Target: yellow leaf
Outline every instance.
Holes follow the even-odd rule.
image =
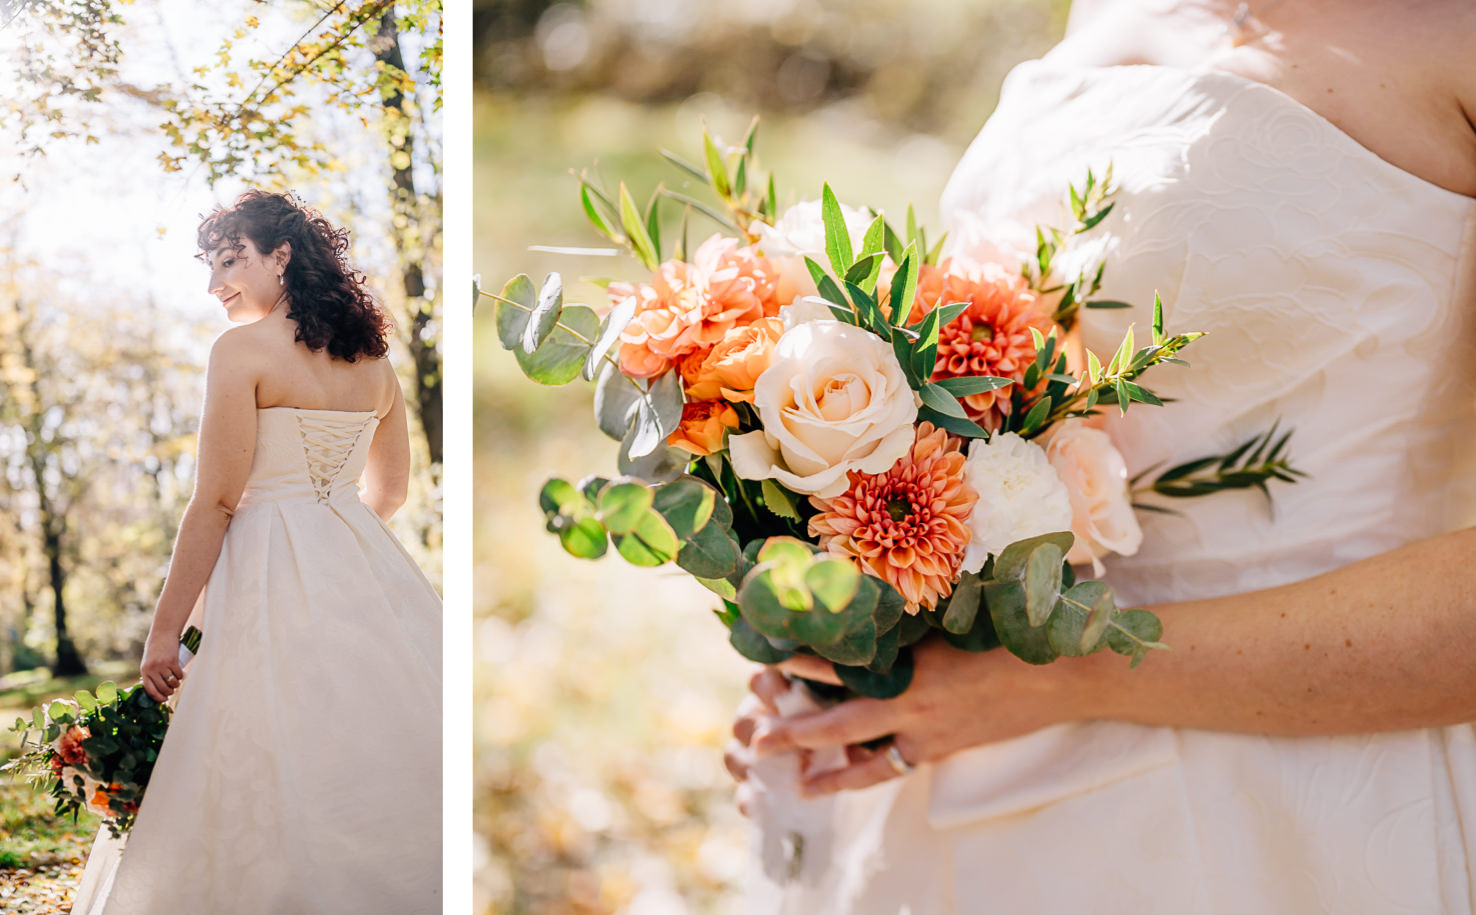
[[[246,17],[246,25],[253,29],[259,27],[259,22],[258,18],[254,16]]]

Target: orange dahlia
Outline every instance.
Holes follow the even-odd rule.
[[[809,521],[809,531],[829,553],[853,557],[861,567],[893,585],[905,597],[908,613],[935,607],[939,598],[949,594],[971,536],[966,523],[979,496],[964,480],[965,459],[959,440],[925,422],[917,426],[914,446],[886,472],[874,475],[850,471],[848,490],[833,499],[811,498],[812,504],[821,511]]]
[[[918,320],[941,304],[968,302],[970,307],[941,330],[932,380],[963,376],[989,375],[1010,378],[1019,384],[1037,355],[1030,328],[1048,336],[1054,325],[1050,314],[1022,277],[992,263],[966,273],[953,270],[950,260],[936,266],[925,265],[920,268],[917,293],[911,318]],[[970,418],[992,430],[999,429],[1011,408],[1012,386],[960,398]]]

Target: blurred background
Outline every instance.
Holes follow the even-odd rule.
[[[441,157],[439,0],[221,0],[0,0],[0,367],[0,721],[7,725],[41,701],[110,679],[133,680],[180,517],[193,485],[196,428],[210,343],[229,323],[207,288],[208,270],[195,256],[199,217],[251,186],[289,190],[352,233],[351,257],[396,323],[391,355],[401,375],[412,423],[412,490],[391,526],[438,586],[441,578]],[[45,797],[0,776],[0,912],[63,912],[96,820],[54,821]],[[0,730],[0,763],[17,751],[16,735]]]
[[[996,104],[1001,80],[1015,63],[1042,55],[1063,33],[1069,0],[749,0],[745,3],[661,0],[475,0],[475,262],[485,288],[496,292],[515,273],[563,273],[567,300],[603,306],[602,289],[579,278],[647,279],[635,259],[531,251],[530,246],[602,247],[605,241],[584,219],[571,170],[587,169],[613,191],[623,179],[642,203],[658,184],[701,195],[657,153],[663,148],[700,162],[703,125],[725,143],[738,144],[758,114],[757,159],[775,174],[780,207],[818,196],[828,180],[842,201],[884,209],[897,225],[911,201],[921,221],[936,226],[937,199],[957,158]],[[615,475],[616,444],[595,429],[590,384],[545,389],[528,381],[497,343],[492,310],[480,304],[475,322],[476,792],[475,901],[476,913],[737,913],[747,862],[746,833],[720,753],[751,667],[729,647],[711,594],[674,569],[637,570],[613,555],[592,563],[568,557],[544,528],[536,494],[547,476]],[[717,226],[693,215],[693,246]]]

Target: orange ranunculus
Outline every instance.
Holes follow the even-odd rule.
[[[919,271],[918,290],[911,318],[916,320],[943,303],[968,302],[970,307],[940,330],[933,379],[964,376],[987,375],[1010,378],[1020,383],[1037,354],[1030,329],[1047,336],[1055,326],[1049,311],[1021,276],[991,263],[966,272],[956,271],[949,260],[937,266],[924,265]],[[993,431],[1011,411],[1012,386],[959,398],[970,417]]]
[[[722,449],[726,432],[739,427],[739,418],[732,406],[722,400],[691,401],[683,405],[683,416],[678,429],[669,436],[667,444],[703,456]]]
[[[620,365],[625,374],[638,378],[652,378],[665,373],[690,352],[712,347],[737,325],[777,313],[776,282],[767,261],[750,248],[738,247],[738,240],[714,235],[699,247],[690,263],[672,260],[660,265],[651,285],[612,282],[607,290],[616,305],[633,298],[637,304],[634,316],[620,336]]]
[[[753,402],[753,387],[759,376],[769,365],[775,343],[784,332],[784,322],[776,317],[765,317],[746,325],[734,327],[722,340],[691,367],[685,361],[681,366],[683,377],[687,384],[687,395],[695,400],[710,400],[720,398],[733,402]]]

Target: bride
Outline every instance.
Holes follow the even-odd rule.
[[[1258,493],[1226,493],[1173,506],[1181,515],[1144,514],[1141,552],[1109,561],[1107,576],[1125,603],[1151,606],[1173,651],[1155,653],[1136,671],[1107,653],[1033,669],[1002,651],[971,655],[934,643],[917,652],[915,682],[903,696],[781,719],[775,705],[789,685],[779,670],[760,673],[736,725],[728,766],[742,780],[757,756],[847,747],[847,762],[803,783],[829,807],[835,850],[819,883],[767,889],[753,910],[822,913],[1064,912],[1472,913],[1476,899],[1476,411],[1476,6],[1459,2],[1078,0],[1062,44],[1008,76],[995,114],[965,155],[943,195],[944,220],[963,254],[1030,244],[1019,228],[1056,221],[1060,190],[1090,167],[1113,165],[1119,189],[1113,214],[1086,240],[1110,258],[1101,297],[1142,304],[1161,291],[1170,330],[1209,332],[1188,354],[1192,370],[1160,369],[1154,383],[1168,407],[1136,410],[1108,426],[1132,473],[1230,449],[1279,419],[1293,427],[1292,456],[1312,478],[1277,491],[1273,513]],[[1109,354],[1130,322],[1148,323],[1141,309],[1083,312],[1084,343]],[[831,680],[823,663],[786,662],[787,674]],[[860,745],[890,737],[883,751]]]
[[[406,498],[410,454],[404,400],[387,355],[388,320],[347,262],[348,234],[285,194],[250,191],[204,220],[197,237],[211,271],[209,289],[237,327],[222,333],[211,350],[199,436],[196,487],[183,519],[141,664],[143,686],[159,702],[173,697],[178,705],[127,845],[99,834],[72,909],[78,915],[357,913],[439,913],[441,876],[441,603],[435,591],[384,523]],[[199,654],[182,670],[175,647],[188,621],[205,632]]]

